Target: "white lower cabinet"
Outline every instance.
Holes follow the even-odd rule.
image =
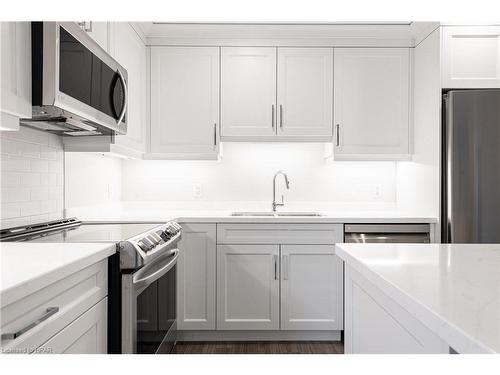
[[[449,352],[449,346],[392,299],[356,271],[346,264],[345,275],[345,316],[344,349],[346,354],[444,354]]]
[[[217,250],[217,309],[218,313],[217,326],[218,330],[279,330],[279,245],[218,245]]]
[[[216,239],[216,224],[190,223],[182,223],[182,239],[179,244],[180,251],[177,265],[178,275],[177,326],[179,330],[214,330],[216,326]]]
[[[107,354],[107,297],[106,297],[70,324],[36,350],[39,353],[70,354]]]
[[[281,245],[281,330],[343,330],[343,305],[342,301],[343,295],[342,291],[343,277],[343,263],[335,254],[334,245]]]
[[[45,287],[19,299],[12,300],[8,298],[2,299],[0,328],[2,332],[1,346],[3,353],[17,353],[26,354],[34,352],[41,353],[107,353],[107,299],[108,277],[107,258],[76,272]]]

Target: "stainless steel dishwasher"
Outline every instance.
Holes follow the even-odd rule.
[[[344,242],[347,243],[430,243],[430,224],[345,224],[344,233]]]

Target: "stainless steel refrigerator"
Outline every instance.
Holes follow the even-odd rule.
[[[442,195],[442,242],[453,243],[500,243],[500,89],[454,90],[444,93],[443,100]]]

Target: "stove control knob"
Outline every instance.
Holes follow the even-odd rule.
[[[148,238],[150,237],[144,237],[141,241],[144,243],[147,249],[147,250],[144,251],[148,251],[152,249],[153,248],[155,244]]]
[[[145,242],[141,240],[141,241],[138,242],[138,246],[145,252],[149,251],[150,247],[148,245],[147,246]]]
[[[155,244],[159,244],[162,240],[162,238],[155,232],[156,233],[151,233],[149,237],[153,240]]]
[[[162,231],[160,236],[163,240],[163,241],[167,242],[172,236],[165,230],[166,231]]]

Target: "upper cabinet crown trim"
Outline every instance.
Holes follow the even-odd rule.
[[[147,44],[152,45],[198,45],[227,46],[274,46],[285,47],[290,46],[335,47],[412,47],[440,24],[436,22],[403,22],[405,23],[367,24],[354,23],[348,24],[325,23],[321,24],[291,24],[233,23],[229,24],[219,23],[185,23],[141,23],[140,27],[147,36]]]

